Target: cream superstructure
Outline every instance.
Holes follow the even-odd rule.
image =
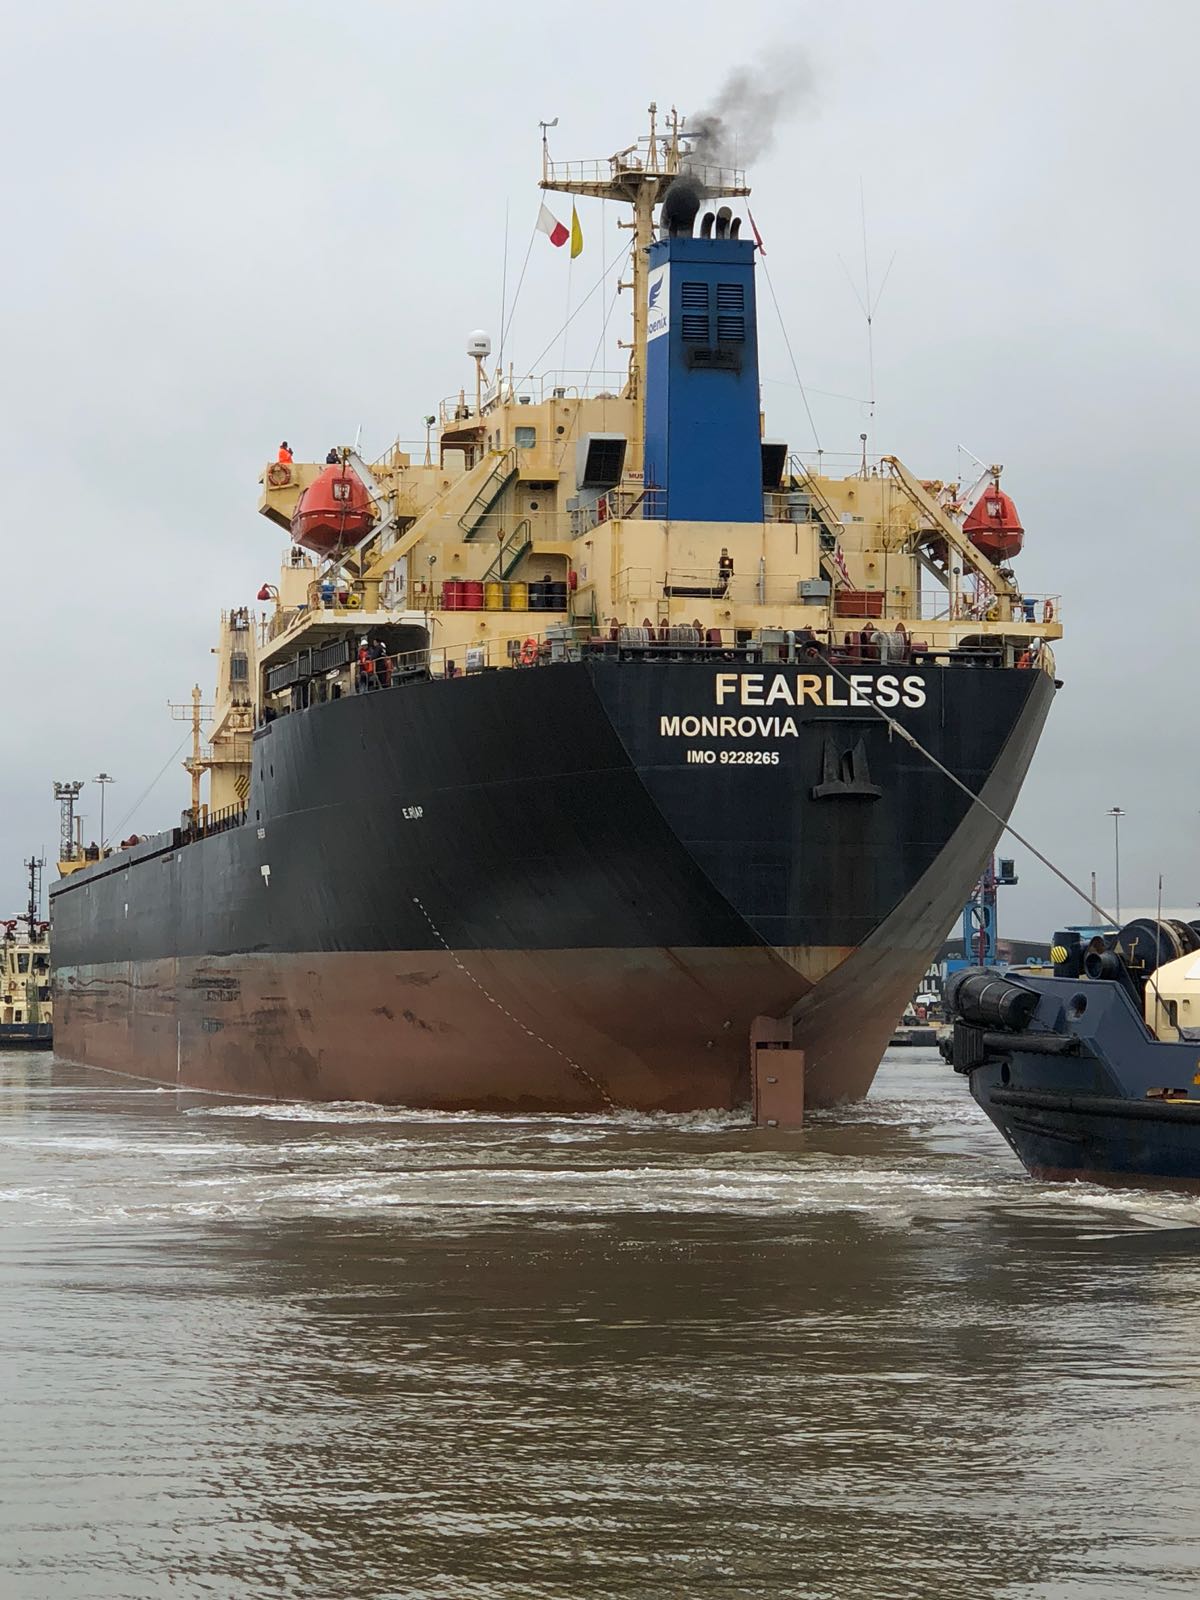
[[[435,675],[517,665],[533,651],[568,651],[574,642],[602,636],[652,645],[677,639],[763,641],[766,658],[811,636],[824,645],[879,633],[931,653],[977,648],[1054,673],[1051,645],[1061,634],[1058,597],[1024,594],[1010,569],[993,565],[962,532],[969,501],[958,484],[921,480],[892,456],[862,460],[842,478],[781,450],[759,524],[659,520],[642,472],[647,250],[655,235],[654,209],[670,182],[684,167],[703,181],[710,202],[748,195],[744,172],[696,165],[675,114],[660,134],[652,109],[650,136],[600,162],[543,163],[542,189],[625,202],[631,209],[632,334],[625,379],[589,385],[570,374],[527,379],[488,366],[476,345],[471,381],[438,408],[432,448],[423,462],[397,447],[369,464],[347,448],[339,454],[366,487],[376,513],[372,530],[356,548],[323,564],[293,548],[270,589],[274,608],[257,625],[240,609],[222,617],[218,691],[209,746],[191,759],[211,774],[211,812],[246,804],[253,725],[295,706],[293,665],[300,650],[325,651],[330,663],[305,692],[322,697],[353,692],[355,648],[367,636]],[[301,495],[323,470],[322,463],[275,462],[263,471],[260,512],[288,530]],[[732,575],[719,571],[724,550],[735,551]],[[478,588],[463,605],[463,584]]]

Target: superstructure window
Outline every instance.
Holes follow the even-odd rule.
[[[536,442],[536,429],[531,426],[517,426],[514,431],[515,444],[517,448],[528,449],[534,447]]]

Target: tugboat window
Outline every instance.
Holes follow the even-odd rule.
[[[1074,1019],[1081,1017],[1087,1009],[1087,996],[1077,992],[1070,1001],[1067,1010],[1068,1016]]]

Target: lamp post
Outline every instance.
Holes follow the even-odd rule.
[[[103,771],[92,780],[100,787],[100,844],[101,858],[103,858],[105,845],[105,827],[104,823],[105,803],[105,789],[107,785],[115,781],[113,777]]]
[[[1119,834],[1119,822],[1127,814],[1118,806],[1114,806],[1105,814],[1113,818],[1114,828],[1114,887],[1116,920],[1120,925],[1121,917]]]

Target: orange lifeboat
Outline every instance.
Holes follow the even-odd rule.
[[[354,546],[366,536],[376,518],[369,494],[360,479],[345,464],[327,465],[300,496],[291,523],[292,541],[323,558],[339,554]]]
[[[1024,532],[1013,500],[996,485],[992,485],[983,494],[965,520],[962,528],[973,545],[992,561],[996,563],[1009,560],[1018,554],[1023,546]]]

